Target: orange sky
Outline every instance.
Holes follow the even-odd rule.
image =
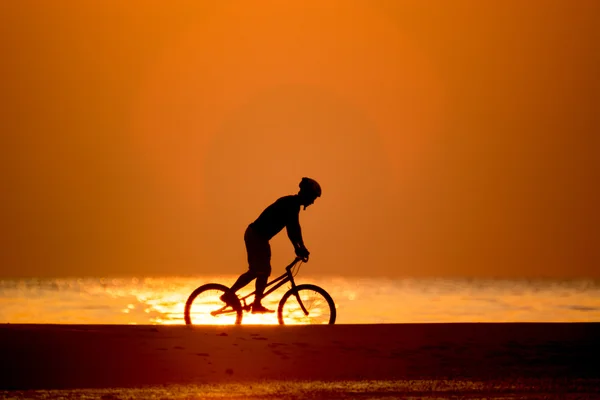
[[[322,182],[324,196],[300,215],[306,243],[312,254],[309,272],[360,275],[423,276],[600,277],[600,3],[592,0],[539,2],[419,1],[197,1],[181,2],[43,1],[0,2],[0,103],[1,229],[0,276],[29,276],[139,274],[241,273],[246,267],[243,230],[270,202],[283,195],[295,193],[301,176],[310,176]],[[294,256],[284,233],[272,241],[274,271]]]

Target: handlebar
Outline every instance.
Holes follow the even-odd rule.
[[[288,272],[299,262],[307,262],[308,260],[308,256],[307,258],[295,257],[295,259],[285,268]]]

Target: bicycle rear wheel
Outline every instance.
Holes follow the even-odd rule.
[[[242,318],[242,310],[239,300],[233,306],[229,306],[219,298],[230,289],[222,284],[210,283],[201,286],[194,290],[187,300],[184,312],[184,318],[187,325],[224,325],[241,324]]]
[[[309,284],[302,284],[286,292],[279,303],[278,312],[278,320],[281,325],[296,324],[334,324],[336,319],[336,310],[334,301],[328,293],[323,289],[315,285]]]

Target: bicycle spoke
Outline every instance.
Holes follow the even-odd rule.
[[[315,290],[304,288],[295,293],[287,298],[281,312],[281,317],[285,324],[329,324],[331,320],[331,308],[328,302],[321,293]],[[299,296],[303,306],[307,313],[303,311],[296,295]]]
[[[190,306],[189,311],[189,317],[191,325],[206,325],[210,324],[223,325],[235,324],[238,312],[219,299],[225,291],[217,289],[209,289],[198,292]]]

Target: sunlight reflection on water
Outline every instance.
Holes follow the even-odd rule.
[[[326,289],[335,300],[338,316],[336,323],[356,324],[375,323],[464,322],[583,322],[600,321],[600,282],[589,280],[551,281],[539,280],[422,279],[344,278],[340,277],[300,277],[296,283],[313,283]],[[151,277],[0,280],[0,322],[17,323],[132,324],[183,324],[183,310],[186,299],[197,286],[210,282],[220,282],[230,286],[237,276],[209,276],[205,277]],[[244,313],[243,324],[277,324],[277,314],[255,315]],[[262,301],[267,307],[276,310],[279,300],[287,289],[287,284]],[[240,292],[249,293],[252,284]]]

